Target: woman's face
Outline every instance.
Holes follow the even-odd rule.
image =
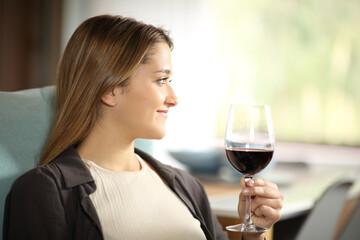
[[[119,87],[114,90],[114,94],[116,98],[116,106],[114,106],[112,116],[115,127],[119,129],[121,136],[128,137],[131,139],[140,138],[144,138],[159,139],[165,137],[165,124],[168,114],[169,108],[177,105],[177,98],[172,88],[169,83],[170,77],[172,73],[172,69],[170,49],[167,43],[161,42],[155,45],[150,51],[150,60],[141,64],[131,77],[128,86],[124,88]]]

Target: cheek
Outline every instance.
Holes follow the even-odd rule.
[[[157,110],[162,107],[165,101],[165,95],[160,91],[155,89],[148,89],[150,90],[146,92],[139,96],[139,102],[142,102],[143,105],[146,106],[152,111],[154,110],[154,108]]]
[[[133,94],[132,98],[131,96],[131,101],[128,101],[127,108],[127,109],[135,115],[140,116],[145,120],[145,119],[149,120],[149,118],[153,118],[157,113],[156,111],[162,108],[164,104],[165,100],[165,95],[160,91],[154,88],[148,88],[144,91],[139,91]]]

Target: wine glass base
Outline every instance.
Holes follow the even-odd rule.
[[[238,225],[226,226],[226,228],[228,231],[237,232],[245,232],[262,233],[270,230],[268,228],[264,228],[258,227],[254,225],[236,224]]]

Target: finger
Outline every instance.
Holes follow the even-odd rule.
[[[269,187],[245,187],[247,188],[242,189],[241,193],[246,196],[257,196],[265,198],[271,198],[275,199],[276,198],[283,199],[283,195],[276,189]]]
[[[261,205],[254,211],[252,211],[253,215],[252,216],[255,223],[255,225],[257,221],[263,221],[261,222],[263,225],[264,221],[269,224],[269,226],[273,225],[276,222],[281,218],[281,214],[280,210],[274,209],[268,206],[262,205]]]
[[[244,190],[243,188],[240,192],[239,197],[239,203],[245,203],[246,201],[246,196],[243,190]]]
[[[240,180],[241,187],[244,188],[248,185],[246,184],[249,184],[247,179],[244,178],[246,177],[242,177]]]
[[[277,199],[264,198],[260,197],[255,197],[252,201],[251,208],[252,206],[252,211],[254,211],[262,205],[271,207],[271,208],[280,210],[282,207],[283,203],[282,199],[277,198]]]
[[[269,181],[265,179],[261,178],[255,178],[253,179],[254,183],[255,184],[251,185],[247,184],[247,186],[265,186],[273,188],[277,190],[278,190],[278,186],[276,184]]]
[[[255,184],[255,183],[254,179],[250,178],[242,177],[240,180],[241,187],[244,188],[248,186],[254,186]]]

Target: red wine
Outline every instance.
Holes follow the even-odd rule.
[[[226,155],[232,166],[240,172],[245,175],[253,175],[259,172],[265,168],[270,162],[272,158],[273,154],[273,150],[259,149],[234,148],[224,150],[226,151]]]

